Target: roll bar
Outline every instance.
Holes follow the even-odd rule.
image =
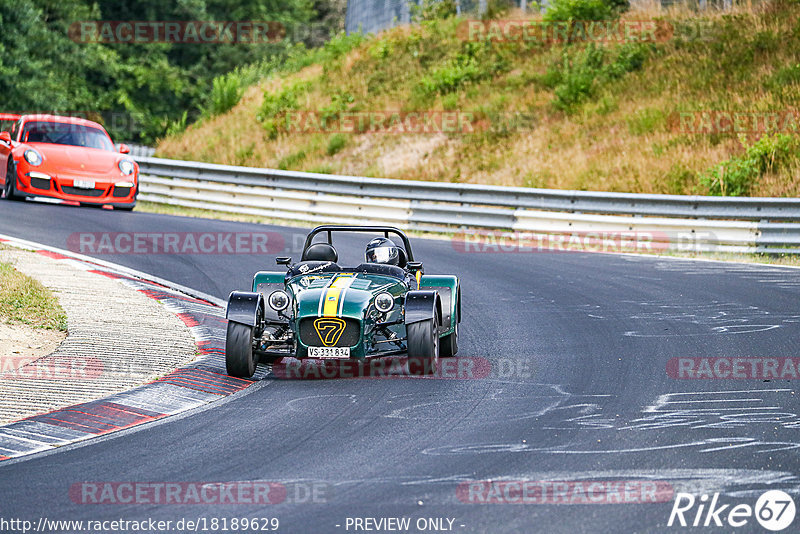
[[[383,233],[385,237],[389,238],[389,234],[397,235],[401,239],[407,258],[409,262],[414,261],[410,243],[407,237],[400,229],[390,226],[360,226],[338,225],[321,225],[311,230],[306,239],[304,246],[304,251],[311,245],[314,237],[318,234],[323,233],[327,233],[327,243],[332,245],[332,232],[362,232],[366,233],[370,232]]]

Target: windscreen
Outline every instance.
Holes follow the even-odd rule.
[[[45,143],[77,146],[114,151],[113,144],[105,132],[97,128],[81,125],[65,123],[44,121],[34,121],[25,123],[21,138],[21,142],[32,143]]]

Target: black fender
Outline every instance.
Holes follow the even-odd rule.
[[[460,323],[461,321],[462,316],[461,307],[461,287],[460,283],[458,284],[457,295],[456,307],[457,313],[457,322]]]
[[[233,291],[229,296],[227,308],[226,318],[230,321],[251,326],[255,326],[260,308],[262,318],[264,316],[265,306],[263,295],[259,293],[240,291]]]
[[[405,323],[406,325],[430,319],[434,317],[438,317],[440,323],[442,314],[441,308],[441,300],[438,294],[435,290],[416,290],[407,292],[405,302]]]

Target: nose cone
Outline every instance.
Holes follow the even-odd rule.
[[[89,175],[98,175],[104,177],[121,175],[117,165],[120,155],[114,152],[99,149],[62,145],[31,143],[33,147],[43,155],[47,167],[57,173],[76,175],[84,174]]]

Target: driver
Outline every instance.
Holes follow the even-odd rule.
[[[367,263],[372,263],[397,266],[401,268],[405,266],[405,261],[400,261],[404,254],[400,248],[392,241],[385,237],[376,237],[370,241],[367,245],[365,253],[365,259]],[[412,289],[418,289],[418,283],[416,277],[411,273],[404,269],[404,280],[407,286]]]
[[[399,266],[400,261],[400,249],[389,239],[385,237],[376,237],[367,244],[365,254],[365,261],[368,263],[376,263]]]

